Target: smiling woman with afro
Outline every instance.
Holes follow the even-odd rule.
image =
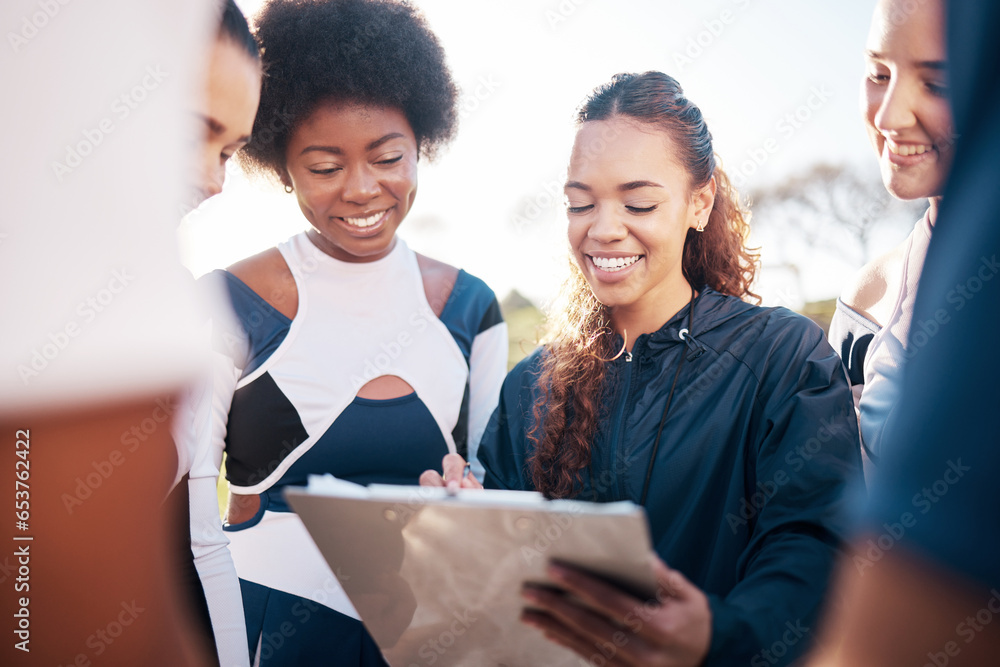
[[[409,3],[372,0],[271,0],[256,18],[256,35],[263,49],[266,70],[260,105],[252,139],[240,154],[243,165],[252,171],[273,173],[280,177],[283,170],[288,139],[296,124],[323,102],[331,100],[355,102],[369,106],[395,108],[404,113],[416,137],[420,153],[429,158],[453,137],[457,123],[457,90],[445,61],[444,52],[425,20]]]
[[[283,494],[285,487],[305,485],[309,475],[328,473],[355,483],[418,484],[419,475],[451,453],[466,457],[480,475],[477,446],[497,403],[506,368],[508,340],[495,295],[481,279],[413,251],[396,234],[416,199],[419,157],[430,158],[455,135],[458,95],[439,43],[422,16],[408,3],[383,0],[270,0],[255,19],[265,81],[251,139],[238,156],[250,172],[276,178],[297,201],[305,231],[272,248],[203,278],[224,284],[239,323],[218,337],[238,344],[220,346],[213,393],[205,396],[197,414],[212,414],[193,429],[196,447],[217,466],[225,453],[230,494],[226,530],[241,589],[251,665],[385,665],[376,640],[390,660],[414,649],[405,633],[416,609],[413,594],[399,575],[403,543],[362,556],[367,569],[380,572],[366,596],[361,575],[345,565],[342,574],[350,576],[356,611]],[[329,527],[332,537],[349,541],[370,527],[361,523]],[[357,619],[363,615],[372,633]]]

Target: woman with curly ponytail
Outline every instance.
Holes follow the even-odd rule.
[[[626,129],[659,128],[673,149],[677,168],[687,171],[690,191],[706,194],[703,208],[692,224],[678,230],[674,253],[681,253],[679,275],[687,285],[707,286],[717,292],[740,298],[756,297],[750,290],[756,268],[756,255],[745,246],[750,230],[735,192],[714,156],[710,135],[698,108],[685,98],[677,81],[659,73],[616,76],[611,83],[599,89],[577,114],[581,129],[574,155],[578,164],[593,163],[598,152],[609,153],[604,136],[616,136]],[[555,498],[572,495],[589,461],[589,444],[596,431],[601,391],[604,385],[606,363],[623,344],[629,353],[635,340],[614,342],[612,305],[600,299],[598,292],[622,281],[624,271],[649,275],[649,267],[658,258],[642,256],[633,264],[608,271],[579,252],[561,294],[564,305],[550,321],[547,354],[539,382],[542,392],[534,406],[534,426],[528,438],[536,445],[532,461],[532,478],[535,488]],[[592,234],[595,212],[594,205],[581,199],[582,206],[574,206],[574,198],[588,191],[571,178],[567,188],[571,229]],[[641,198],[658,187],[628,189],[629,197]],[[656,211],[639,211],[624,205],[636,215],[648,217]],[[690,286],[677,296],[687,302]],[[613,118],[626,124],[620,128],[608,122]],[[587,389],[570,392],[570,385]],[[594,278],[589,281],[583,272],[589,272]],[[567,411],[575,416],[567,421]]]
[[[859,444],[850,391],[838,358],[815,323],[782,308],[764,308],[750,303],[757,256],[747,247],[748,219],[716,158],[704,117],[673,78],[658,72],[617,75],[582,104],[566,185],[571,274],[551,317],[547,341],[507,376],[496,411],[478,449],[487,487],[537,490],[550,497],[639,502],[647,511],[660,588],[656,603],[640,601],[602,581],[562,565],[551,565],[549,575],[569,596],[528,586],[523,620],[586,658],[599,651],[609,664],[668,664],[675,665],[788,664],[804,652],[840,542],[844,490],[861,479]],[[461,459],[449,455],[443,465],[448,484],[477,487],[475,478],[459,478]],[[422,483],[444,485],[443,477],[426,471]]]

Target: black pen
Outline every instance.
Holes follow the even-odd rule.
[[[461,486],[462,481],[466,478],[469,473],[471,469],[471,463],[466,462],[464,466],[462,474],[459,483],[458,487],[454,488],[447,485],[447,479],[446,482],[446,491],[448,495],[456,495]]]

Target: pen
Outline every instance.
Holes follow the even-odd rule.
[[[456,495],[461,485],[461,481],[465,479],[468,475],[471,469],[471,463],[466,462],[463,468],[463,471],[459,482],[459,486],[455,488],[452,488],[446,485],[446,488],[448,495]]]

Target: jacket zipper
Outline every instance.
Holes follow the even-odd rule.
[[[614,429],[612,429],[611,434],[618,433],[609,448],[610,458],[609,467],[614,473],[614,484],[616,491],[613,500],[619,500],[625,497],[623,474],[618,465],[620,461],[619,453],[624,437],[625,426],[624,417],[632,390],[633,379],[632,364],[633,356],[632,352],[626,352],[624,367],[625,371],[623,380],[621,384],[624,389],[617,416]],[[641,342],[637,341],[634,350]]]

